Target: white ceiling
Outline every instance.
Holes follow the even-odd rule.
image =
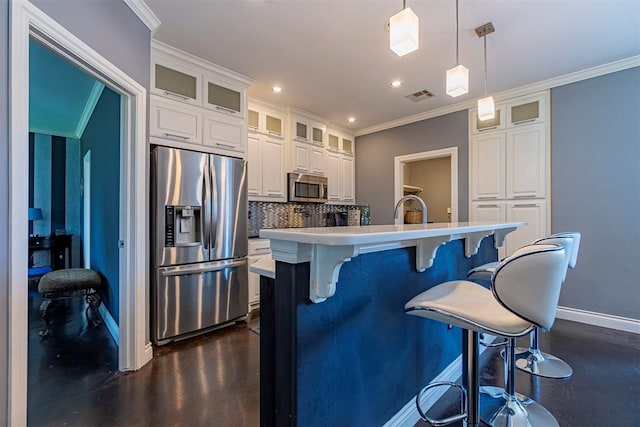
[[[445,94],[445,71],[455,65],[455,0],[406,0],[407,4],[420,18],[420,49],[403,57],[397,57],[389,48],[388,34],[384,29],[387,19],[402,8],[402,0],[144,0],[162,23],[152,37],[204,59],[245,75],[254,80],[248,95],[273,103],[295,106],[324,117],[334,124],[349,129],[361,129],[483,96],[483,42],[474,32],[474,28],[491,21],[497,31],[487,36],[488,90],[490,94],[538,82],[640,54],[640,0],[459,0],[460,62],[470,70],[470,93],[454,99]],[[426,88],[436,96],[415,104],[404,96]],[[403,79],[405,87],[393,90],[387,86],[392,79]],[[269,89],[274,83],[284,87],[285,93],[273,95]],[[356,123],[350,125],[345,119],[351,115],[357,117]]]

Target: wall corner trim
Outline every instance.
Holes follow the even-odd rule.
[[[123,0],[124,2],[140,19],[149,29],[153,33],[161,24],[161,22],[144,1],[145,0]]]

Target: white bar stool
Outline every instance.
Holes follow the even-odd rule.
[[[461,414],[441,420],[433,420],[425,416],[425,420],[434,425],[444,425],[464,418],[468,426],[478,426],[480,418],[477,333],[485,333],[501,336],[508,339],[504,392],[482,409],[482,420],[493,426],[539,426],[550,427],[559,425],[554,417],[543,407],[534,401],[517,394],[515,390],[515,339],[528,334],[537,326],[550,329],[554,321],[562,281],[566,272],[566,262],[565,249],[560,245],[528,245],[518,250],[511,256],[499,263],[491,278],[492,282],[491,290],[473,282],[462,280],[446,282],[421,293],[405,304],[405,313],[431,319],[463,328],[463,355],[465,359],[463,379],[467,378],[468,403],[463,393]],[[425,386],[416,399],[419,412],[423,414],[419,399],[425,390],[444,385],[439,382]]]
[[[539,345],[539,328],[535,328],[530,337],[530,344],[528,349],[522,348],[516,348],[516,353],[518,357],[516,364],[517,369],[530,373],[530,374],[544,377],[561,379],[570,377],[573,373],[571,366],[561,359],[553,355],[541,351]],[[576,265],[581,236],[579,232],[570,232],[566,233],[558,233],[546,238],[539,239],[533,244],[545,244],[549,243],[562,244],[567,252],[567,267],[573,269]],[[564,244],[560,239],[567,239],[571,239],[571,244]]]

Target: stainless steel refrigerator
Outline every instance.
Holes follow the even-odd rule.
[[[151,289],[152,339],[155,344],[160,345],[209,330],[213,327],[245,316],[248,311],[248,267],[246,161],[229,157],[157,146],[151,151],[152,264],[153,268]]]

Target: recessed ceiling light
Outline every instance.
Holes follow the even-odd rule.
[[[354,117],[349,117],[348,120],[349,123],[354,123],[356,120],[356,118]]]
[[[283,92],[283,88],[279,86],[273,86],[271,89],[272,92],[276,94],[279,94]]]
[[[405,84],[400,80],[393,80],[389,85],[389,87],[394,88],[399,88],[403,86]]]

